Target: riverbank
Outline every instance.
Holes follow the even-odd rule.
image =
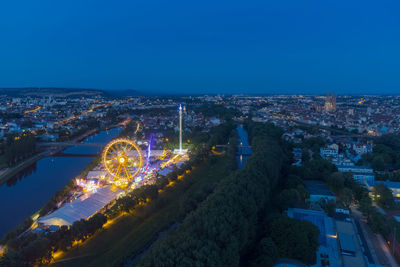
[[[3,184],[0,188],[0,211],[4,214],[8,215],[0,221],[0,238],[20,225],[25,219],[35,214],[44,207],[47,203],[58,191],[63,189],[69,181],[82,173],[95,158],[82,157],[54,157],[46,155],[35,163],[30,165],[23,171],[18,174],[18,177],[14,176],[6,181],[16,186],[6,186]],[[115,128],[102,131],[95,135],[91,132],[92,136],[89,132],[79,137],[86,138],[84,142],[104,143],[105,144],[119,135],[120,129]],[[77,146],[69,146],[65,151],[76,155],[83,154],[96,154],[100,152],[99,147],[91,146]]]
[[[63,146],[65,147],[61,147],[51,150],[42,151],[26,160],[13,167],[7,169],[1,173],[0,182],[0,186],[7,182],[8,180],[16,175],[31,165],[43,158],[49,156],[59,153],[69,147]],[[77,137],[70,141],[70,142],[77,143],[94,134],[100,131],[100,129],[99,128],[95,128]]]
[[[73,188],[70,184],[74,184],[74,180],[75,178],[71,178],[63,188],[57,191],[55,195],[53,195],[51,199],[38,211],[39,216],[42,217],[46,215],[52,211],[56,208],[56,204],[64,202],[70,193]],[[76,177],[81,179],[85,179],[89,172],[95,168],[96,166],[100,164],[101,160],[101,151],[90,161],[90,163],[84,167]],[[86,138],[98,132],[98,129],[94,129],[94,130],[90,132],[84,137],[79,140],[74,140],[74,142],[78,142],[85,138]],[[121,127],[121,123],[110,128],[104,129],[105,132],[113,128]],[[64,149],[52,153],[51,155],[59,153]],[[119,137],[121,133],[119,133],[118,136]]]
[[[18,174],[18,173],[22,171],[26,168],[38,161],[44,157],[47,156],[48,151],[43,151],[45,152],[39,152],[41,153],[35,155],[28,159],[20,163],[16,166],[7,169],[0,175],[2,176],[0,179],[0,186],[1,186],[5,183],[11,178]]]

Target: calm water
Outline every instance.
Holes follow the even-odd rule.
[[[20,173],[19,177],[15,177],[0,187],[0,238],[7,232],[16,226],[22,221],[37,211],[54,195],[56,191],[62,188],[70,179],[75,177],[93,159],[89,157],[47,157],[40,160],[35,164]],[[82,142],[86,143],[106,143],[117,136],[121,128],[115,128],[107,131],[103,131],[89,137]],[[95,154],[101,151],[101,147],[74,146],[64,150],[64,153],[77,154]]]
[[[245,164],[248,157],[251,153],[251,148],[239,148],[238,157],[237,155],[238,164],[238,168],[242,168]],[[239,145],[245,146],[249,146],[248,134],[247,132],[242,125],[237,126],[237,130],[239,138]],[[244,154],[242,155],[240,155],[240,150],[242,150]]]

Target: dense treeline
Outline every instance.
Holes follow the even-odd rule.
[[[396,169],[396,170],[400,169],[400,135],[391,134],[387,134],[382,136],[375,139],[375,145],[373,148],[373,153],[364,154],[357,164],[361,165],[366,164],[370,164],[373,169],[377,171],[383,171],[386,169]],[[396,179],[400,179],[399,177]]]
[[[12,135],[7,138],[7,142],[4,145],[4,155],[5,161],[8,166],[12,166],[28,157],[33,155],[36,151],[36,140],[34,135],[30,133],[25,133],[21,135]]]
[[[382,144],[386,146],[390,147],[395,151],[400,151],[400,135],[398,134],[385,134],[387,135],[383,135],[375,140],[375,143],[378,144]]]
[[[182,265],[191,266],[238,266],[241,262],[254,264],[261,263],[265,266],[271,266],[278,257],[295,257],[307,262],[315,261],[315,252],[318,245],[317,239],[319,233],[318,228],[308,223],[280,216],[268,220],[271,226],[278,224],[281,219],[292,227],[301,229],[303,234],[296,236],[290,228],[280,229],[293,242],[302,244],[301,248],[307,250],[308,253],[296,254],[294,249],[289,242],[284,242],[267,231],[260,235],[259,226],[264,225],[265,213],[269,213],[270,199],[273,191],[278,185],[281,175],[285,175],[283,166],[287,164],[289,159],[286,153],[286,149],[281,143],[282,129],[269,124],[248,123],[247,127],[253,150],[253,154],[248,160],[244,168],[223,179],[215,190],[198,208],[188,215],[177,229],[155,244],[151,250],[138,262],[138,266],[178,266]],[[257,252],[249,257],[249,251],[254,251],[257,247]],[[302,240],[305,234],[307,240]]]
[[[303,179],[296,175],[300,171],[296,168],[292,168],[291,164],[293,160],[292,148],[290,144],[279,139],[280,135],[283,133],[282,129],[271,125],[256,124],[252,123],[248,128],[251,138],[258,135],[263,138],[269,136],[273,136],[278,141],[283,154],[283,164],[279,175],[279,179],[271,191],[270,201],[267,201],[259,216],[259,221],[256,227],[256,234],[254,239],[249,241],[247,251],[241,258],[241,265],[258,266],[271,266],[279,257],[284,258],[294,258],[308,264],[314,264],[316,259],[316,251],[318,247],[318,241],[319,231],[317,227],[308,221],[303,221],[290,218],[282,213],[290,207],[303,207],[308,194],[303,183]],[[309,172],[308,168],[303,168],[300,172],[303,176]],[[310,142],[307,146],[312,147],[314,142]]]

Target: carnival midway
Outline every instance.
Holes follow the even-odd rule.
[[[56,210],[42,217],[35,218],[34,224],[29,230],[35,232],[51,232],[55,231],[62,226],[71,226],[73,223],[82,219],[88,219],[97,213],[102,212],[114,203],[116,199],[124,196],[133,190],[145,185],[150,185],[155,184],[158,178],[164,176],[173,171],[174,166],[179,168],[183,163],[189,159],[188,151],[182,148],[182,106],[179,106],[179,147],[173,150],[151,150],[153,135],[150,135],[147,141],[124,138],[118,138],[113,140],[103,148],[101,162],[90,171],[85,178],[75,178],[76,190],[66,199],[60,202]]]

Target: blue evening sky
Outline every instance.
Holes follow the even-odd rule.
[[[111,89],[133,89],[145,92],[180,93],[326,93],[327,89],[334,89],[339,93],[400,93],[400,1],[299,0],[251,1],[132,0],[128,1],[82,0],[13,0],[0,3],[0,87],[48,86]]]

